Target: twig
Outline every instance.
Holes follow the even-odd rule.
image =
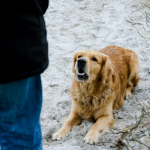
[[[136,0],[132,5],[127,8],[129,8],[133,6],[138,0]]]
[[[146,16],[147,18],[150,19],[150,17],[149,17],[147,12],[145,10]],[[147,21],[150,22],[149,20]]]
[[[142,49],[142,51],[144,55],[145,59],[148,59],[144,51]]]
[[[150,37],[144,37],[138,30],[138,34],[142,37],[146,39],[150,39]]]
[[[131,118],[133,118],[133,116],[128,112],[130,111],[126,111],[122,106],[122,109],[128,113]]]
[[[143,3],[141,2],[140,1],[141,4],[148,8],[150,8],[150,7],[149,7]]]
[[[150,19],[148,16],[147,12],[145,10],[145,12],[146,16],[145,14],[146,22],[147,26],[150,27],[148,23],[149,22],[150,22],[148,19]]]
[[[129,150],[128,146],[121,140],[123,139],[119,139],[116,144],[116,146],[122,146],[120,147],[124,146],[128,149],[126,150]]]
[[[110,143],[116,145],[116,143],[110,142],[99,142],[95,145],[99,145],[100,147],[100,144],[105,144]]]
[[[142,126],[142,128],[148,125],[149,123],[150,125],[150,122],[147,123]]]
[[[134,150],[130,144],[129,143],[127,139],[125,139],[128,144],[132,150]]]
[[[136,24],[141,25],[143,24],[139,23],[135,23],[126,19],[126,21],[127,21],[133,25],[138,25]]]
[[[132,132],[132,131],[136,129],[137,127],[138,129],[138,127],[141,123],[144,116],[144,113],[142,113],[140,119],[135,125],[135,126],[130,129],[130,136]]]
[[[118,133],[115,134],[122,133],[120,137],[116,142],[116,146],[120,146],[123,147],[124,146],[128,149],[129,149],[128,146],[132,148],[133,149],[130,145],[128,141],[136,141],[141,143],[139,144],[142,144],[148,147],[148,146],[141,142],[137,140],[132,137],[132,139],[131,140],[127,140],[126,137],[128,134],[129,136],[132,135],[133,130],[137,129],[141,124],[143,119],[146,114],[147,116],[147,113],[143,107],[138,101],[137,99],[137,101],[142,107],[140,119],[135,125],[129,128],[127,128],[123,131],[119,131],[117,129],[113,128],[112,131],[113,129],[118,131]],[[124,141],[123,143],[124,138],[127,142],[127,145]],[[145,123],[145,126],[150,123],[149,121],[146,125]],[[112,132],[114,133],[113,130]],[[144,128],[144,125],[143,126]],[[128,132],[129,131],[131,132]]]
[[[149,149],[150,149],[150,147],[143,143],[135,139],[130,139],[130,141],[135,141],[145,146]]]
[[[136,97],[136,99],[138,103],[142,108],[142,112],[143,111],[147,114],[145,115],[149,115],[149,113],[147,113],[143,105],[140,103],[139,102],[137,99]]]

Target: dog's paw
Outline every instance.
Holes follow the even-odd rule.
[[[129,99],[132,95],[132,93],[130,91],[126,91],[125,94],[125,99]]]
[[[84,139],[85,143],[92,144],[94,144],[98,143],[98,139],[100,134],[99,133],[99,132],[91,130],[86,134],[86,135]]]
[[[91,136],[86,136],[84,139],[85,143],[91,144],[95,144],[98,143],[98,138],[95,138]]]
[[[52,135],[52,140],[62,140],[66,135],[61,132],[57,132]]]

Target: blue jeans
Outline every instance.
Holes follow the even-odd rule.
[[[38,76],[36,76],[21,80],[5,84],[0,84],[0,142],[1,150],[42,150],[42,138],[40,122],[40,116],[42,104],[42,91],[41,78],[39,74]]]

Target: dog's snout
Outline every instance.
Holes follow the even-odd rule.
[[[79,58],[81,59],[77,59],[79,60],[77,61],[79,65],[85,65],[86,64],[86,60],[82,58]]]

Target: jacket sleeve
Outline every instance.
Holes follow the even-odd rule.
[[[46,11],[49,5],[49,0],[40,0],[40,2],[42,9],[43,14],[45,14]]]

